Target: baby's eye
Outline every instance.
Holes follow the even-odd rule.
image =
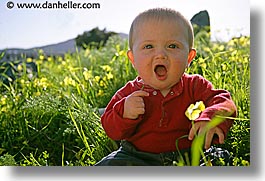
[[[168,47],[174,49],[179,47],[175,44],[170,44]]]
[[[149,49],[153,48],[153,46],[149,44],[150,45],[146,45],[145,44],[144,49]]]

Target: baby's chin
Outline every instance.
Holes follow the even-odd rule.
[[[147,79],[144,78],[140,76],[141,78],[140,82],[142,82],[142,83],[151,87],[154,89],[159,90],[161,91],[170,89],[172,87],[180,81],[180,77],[179,79],[170,79],[169,75],[165,80],[160,80],[155,77],[154,77]]]
[[[163,91],[168,90],[172,89],[170,88],[173,87],[176,83],[177,85],[178,81],[174,81],[170,82],[165,80],[163,81],[158,81],[160,80],[156,81],[153,83],[148,84],[148,85],[157,90]]]

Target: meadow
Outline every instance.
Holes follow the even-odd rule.
[[[8,84],[0,83],[0,165],[35,166],[92,166],[103,157],[118,147],[117,143],[107,137],[100,123],[99,108],[105,107],[117,89],[123,86],[127,81],[136,78],[136,73],[127,57],[128,41],[116,36],[111,36],[105,45],[98,49],[91,47],[79,50],[72,54],[67,53],[62,56],[47,56],[40,50],[37,58],[23,57],[22,63],[15,65],[17,78]],[[205,41],[205,37],[198,35],[195,39],[195,44],[198,54],[186,72],[190,74],[200,74],[212,82],[215,88],[225,89],[229,91],[238,109],[238,114],[225,142],[221,147],[225,148],[233,155],[233,166],[250,166],[250,37],[245,36],[234,38],[227,42],[217,42]],[[37,72],[27,72],[26,62],[34,62],[37,66]]]

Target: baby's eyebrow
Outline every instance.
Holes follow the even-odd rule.
[[[139,43],[152,43],[156,41],[154,40],[145,40],[141,42]]]

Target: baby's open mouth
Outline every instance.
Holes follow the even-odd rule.
[[[158,79],[160,80],[164,80],[166,78],[167,72],[167,68],[163,65],[156,65],[154,71],[155,72]]]

